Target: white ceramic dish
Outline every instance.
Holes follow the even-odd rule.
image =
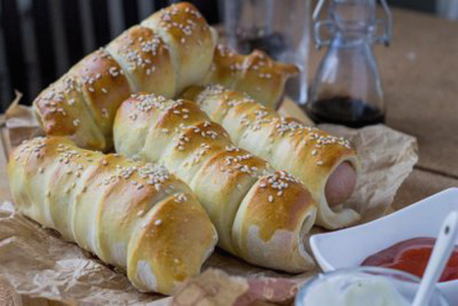
[[[415,237],[436,237],[443,221],[450,211],[458,209],[458,188],[450,188],[400,210],[387,216],[368,223],[346,229],[323,234],[314,235],[310,238],[311,248],[320,267],[325,271],[332,271],[337,269],[354,267],[359,266],[365,258],[398,242]],[[450,305],[458,305],[458,280],[440,283],[438,287],[449,301]]]

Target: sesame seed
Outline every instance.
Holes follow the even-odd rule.
[[[154,225],[158,226],[162,224],[162,220],[160,219],[158,219],[154,221]]]
[[[181,203],[187,201],[187,198],[185,194],[184,193],[180,193],[176,195],[175,198],[175,202]]]

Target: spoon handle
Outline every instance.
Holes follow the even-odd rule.
[[[442,226],[435,244],[430,258],[427,265],[426,269],[412,305],[413,306],[417,306],[428,305],[430,298],[435,286],[441,275],[445,266],[448,261],[454,247],[456,236],[458,232],[458,212],[453,210],[446,218]]]

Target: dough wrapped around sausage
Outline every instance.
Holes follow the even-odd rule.
[[[274,171],[267,162],[242,149],[235,147],[226,132],[220,125],[210,121],[208,117],[194,102],[185,100],[171,100],[157,95],[137,94],[124,101],[119,109],[114,123],[114,141],[117,152],[144,160],[161,163],[189,185],[207,211],[220,236],[219,246],[251,263],[262,266],[292,272],[302,272],[315,266],[313,260],[305,248],[305,241],[308,233],[315,221],[316,203],[306,188],[294,177],[284,171]]]
[[[64,137],[34,138],[22,144],[12,152],[8,166],[9,182],[16,208],[27,216],[47,227],[57,230],[67,240],[75,242],[81,247],[97,255],[102,261],[125,270],[129,279],[135,287],[142,291],[154,291],[166,294],[172,294],[176,287],[188,278],[198,274],[203,263],[213,250],[217,240],[217,234],[205,211],[187,185],[173,176],[163,167],[131,160],[116,154],[105,155],[99,152],[84,150],[76,147],[74,143]]]
[[[310,191],[318,203],[317,224],[329,229],[335,229],[355,224],[360,220],[364,207],[357,206],[353,203],[343,204],[351,195],[355,186],[359,166],[356,153],[348,141],[340,137],[333,136],[317,128],[306,126],[294,119],[282,117],[273,109],[262,105],[245,94],[226,89],[218,85],[203,87],[193,86],[183,93],[183,97],[197,102],[201,109],[206,112],[210,119],[222,125],[229,134],[234,143],[248,151],[261,157],[270,162],[275,169],[284,169],[299,178]]]

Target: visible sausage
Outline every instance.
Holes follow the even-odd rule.
[[[356,183],[356,172],[352,165],[348,162],[342,162],[329,177],[325,187],[325,195],[328,203],[330,207],[338,205],[342,203],[350,197],[355,187]]]

